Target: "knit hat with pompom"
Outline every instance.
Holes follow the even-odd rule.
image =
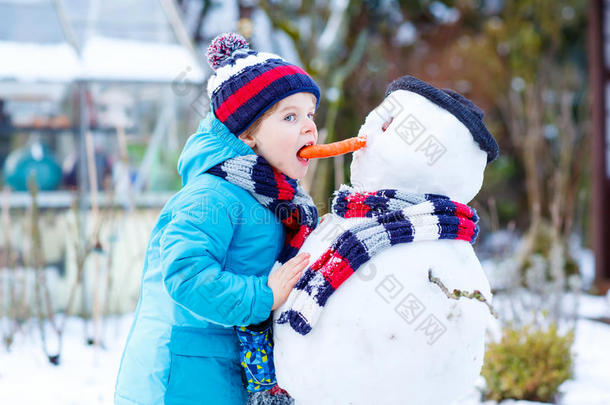
[[[211,43],[207,51],[208,62],[214,71],[208,82],[207,89],[211,101],[213,113],[234,135],[239,135],[253,122],[274,104],[284,98],[299,92],[310,92],[316,97],[316,109],[319,103],[320,93],[318,85],[304,70],[299,67],[289,63],[277,55],[251,50],[247,41],[239,35],[234,33],[225,33],[216,37]]]

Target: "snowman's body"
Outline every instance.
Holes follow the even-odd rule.
[[[429,270],[449,288],[478,289],[489,298],[489,285],[470,244],[466,242],[443,240],[399,245],[381,252],[351,277],[334,293],[313,330],[305,336],[299,335],[286,325],[276,325],[274,329],[276,371],[279,385],[285,389],[301,404],[448,404],[477,378],[483,361],[485,324],[490,312],[482,303],[463,299],[459,301],[447,299],[439,287],[428,280]],[[300,252],[310,252],[312,264],[328,247],[328,232],[347,228],[352,220],[329,215],[323,223],[307,240]]]
[[[483,362],[485,329],[490,316],[488,308],[482,302],[466,299],[454,300],[447,297],[438,285],[430,281],[429,274],[440,279],[448,289],[479,290],[487,299],[491,299],[490,286],[470,243],[458,240],[414,241],[393,246],[378,253],[344,282],[330,298],[311,332],[305,335],[298,334],[287,324],[274,325],[275,361],[278,384],[295,398],[297,405],[320,404],[399,404],[422,405],[449,404],[469,390],[479,374]],[[352,184],[362,191],[373,191],[384,188],[395,188],[411,192],[445,194],[457,202],[468,203],[480,189],[487,155],[473,141],[468,130],[452,115],[420,96],[408,91],[395,91],[391,101],[407,107],[397,112],[387,108],[371,112],[361,130],[368,136],[366,149],[355,152],[351,175]],[[419,114],[418,121],[431,130],[449,152],[447,161],[436,167],[447,172],[442,176],[437,175],[425,156],[419,156],[414,145],[402,141],[400,123],[409,114]],[[311,252],[311,264],[331,245],[336,236],[362,219],[345,219],[330,213],[307,239],[300,252]],[[462,167],[450,172],[442,167],[456,164],[460,156],[466,159]],[[380,130],[391,115],[393,120],[387,131]],[[275,320],[285,310],[285,306],[275,311]]]

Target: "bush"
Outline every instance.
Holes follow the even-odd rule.
[[[506,399],[528,400],[543,402],[551,402],[556,397],[558,388],[562,383],[572,377],[572,367],[573,363],[571,349],[575,332],[571,330],[563,336],[558,333],[557,326],[553,323],[546,330],[528,325],[521,328],[516,328],[511,326],[504,328],[501,341],[489,344],[485,356],[482,374],[487,383],[486,398],[498,401]]]

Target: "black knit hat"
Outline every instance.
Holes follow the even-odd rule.
[[[493,161],[497,156],[499,151],[497,143],[485,126],[483,119],[484,113],[471,101],[457,92],[447,89],[438,89],[429,84],[418,79],[412,76],[404,76],[393,81],[388,87],[386,91],[386,97],[393,92],[397,90],[406,90],[421,95],[449,112],[465,125],[481,149],[487,153],[487,163]]]

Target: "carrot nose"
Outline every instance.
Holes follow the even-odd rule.
[[[366,137],[353,137],[345,140],[334,142],[329,144],[313,145],[302,148],[298,153],[299,157],[310,159],[313,158],[322,158],[336,156],[356,151],[366,146]]]

